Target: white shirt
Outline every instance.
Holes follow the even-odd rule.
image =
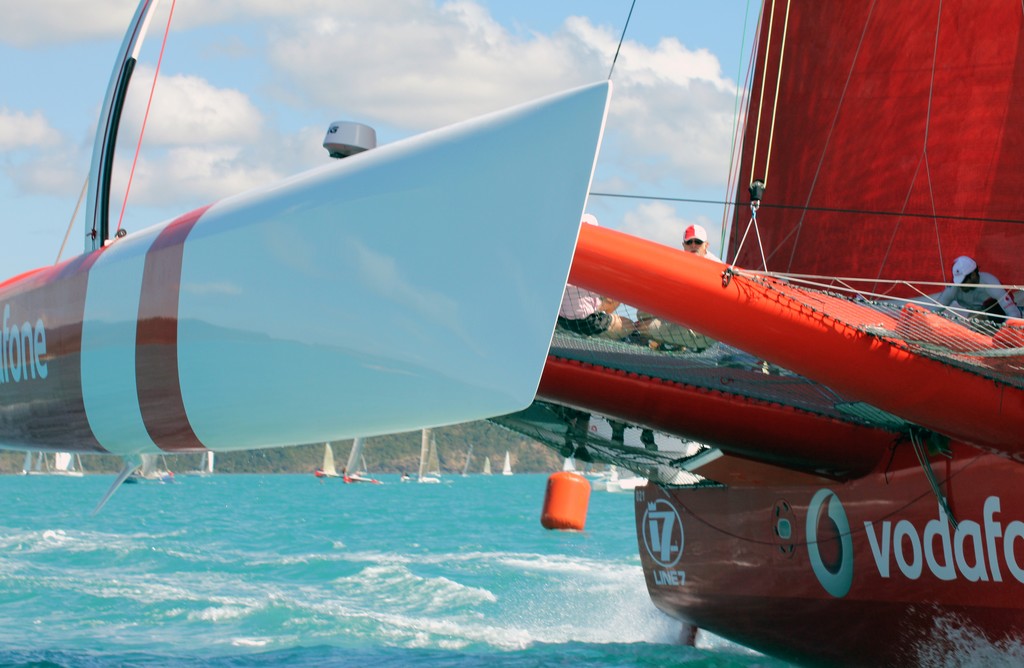
[[[601,296],[587,290],[567,283],[559,311],[559,316],[572,320],[583,319],[598,311],[602,301]]]
[[[979,272],[979,280],[972,290],[965,291],[962,285],[947,286],[943,292],[932,296],[939,304],[950,306],[954,301],[963,308],[975,311],[983,311],[984,304],[987,300],[991,299],[997,302],[1008,317],[1021,318],[1021,312],[1005,289],[1000,287],[984,287],[988,286],[1001,286],[999,280],[991,274],[984,272]]]

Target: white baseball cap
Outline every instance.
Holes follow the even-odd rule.
[[[708,241],[708,234],[704,227],[700,225],[695,224],[687,227],[685,231],[683,243],[694,238],[703,243]]]
[[[967,276],[977,269],[977,263],[971,258],[967,256],[960,256],[955,259],[952,266],[952,274],[954,283],[961,284]]]

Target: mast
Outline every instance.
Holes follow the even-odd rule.
[[[103,103],[95,137],[90,171],[86,211],[86,233],[85,248],[86,252],[100,248],[109,237],[109,210],[110,186],[118,128],[129,84],[153,11],[159,0],[141,0],[121,45]]]
[[[440,476],[441,474],[439,460],[439,456],[437,450],[436,442],[433,436],[431,434],[428,461],[428,467],[427,474],[431,476]]]

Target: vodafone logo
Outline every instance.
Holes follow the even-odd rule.
[[[806,536],[808,555],[813,572],[824,589],[833,597],[842,598],[850,591],[853,577],[853,546],[849,523],[845,510],[835,493],[828,489],[821,489],[812,498],[807,511]]]

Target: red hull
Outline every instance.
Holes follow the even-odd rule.
[[[909,445],[897,451],[890,466],[858,481],[817,486],[663,488],[652,484],[635,492],[639,549],[652,601],[667,614],[770,654],[801,662],[852,665],[911,665],[920,661],[922,652],[941,652],[951,627],[992,642],[1024,636],[1024,493],[1016,463],[957,445],[952,460],[939,459],[931,463],[960,528],[949,525]]]

